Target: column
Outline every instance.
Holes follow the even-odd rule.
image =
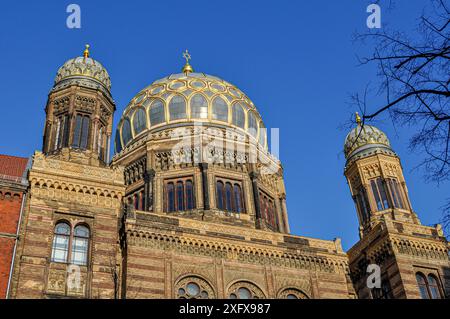
[[[210,210],[209,188],[208,175],[208,163],[200,163],[199,166],[201,171],[202,177],[202,184],[203,198],[204,210]]]
[[[289,221],[288,220],[287,211],[286,198],[285,194],[284,194],[281,199],[281,205],[283,213],[283,219],[285,226],[286,232],[289,233],[290,233]]]
[[[260,200],[259,194],[258,179],[259,174],[256,172],[251,172],[250,175],[249,173],[252,184],[253,196],[254,200],[255,212],[255,216],[256,224],[257,228],[262,228],[263,224],[261,213]]]
[[[153,211],[153,197],[154,181],[155,171],[152,169],[148,169],[144,174],[144,194],[145,198],[144,209],[146,211]]]

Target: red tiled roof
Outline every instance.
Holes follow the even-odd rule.
[[[0,154],[0,179],[8,179],[12,177],[21,178],[25,172],[28,161],[28,158],[5,155]]]

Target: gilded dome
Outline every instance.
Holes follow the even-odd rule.
[[[120,152],[125,146],[132,143],[134,139],[146,132],[162,129],[168,126],[176,126],[191,125],[195,122],[201,122],[208,125],[233,127],[246,133],[258,142],[265,148],[267,147],[267,134],[261,117],[252,101],[240,90],[233,85],[217,77],[201,73],[193,73],[188,72],[173,74],[156,81],[138,93],[124,110],[116,135],[116,152]]]
[[[356,155],[362,155],[372,153],[376,150],[380,150],[390,152],[388,153],[393,153],[390,143],[385,133],[373,126],[365,124],[363,126],[357,113],[357,126],[349,132],[345,140],[344,149],[345,156],[347,160],[348,160]]]
[[[64,63],[64,65],[60,67],[55,78],[55,87],[64,82],[67,82],[64,80],[88,80],[93,81],[102,85],[109,92],[111,88],[111,83],[109,75],[106,69],[97,61],[89,57],[88,44],[84,52],[84,56],[71,59]]]

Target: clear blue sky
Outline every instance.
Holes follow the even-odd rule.
[[[187,47],[192,55],[192,64],[197,71],[218,76],[236,85],[248,95],[258,107],[268,127],[280,128],[281,157],[285,170],[288,208],[292,233],[300,235],[328,239],[341,236],[345,250],[358,240],[357,216],[343,173],[345,160],[341,150],[347,131],[339,126],[346,123],[354,111],[348,104],[350,93],[363,90],[368,82],[376,83],[375,72],[372,67],[359,67],[355,56],[369,52],[370,44],[366,47],[351,42],[354,31],[366,31],[366,8],[370,1],[333,0],[323,1],[174,1],[8,1],[0,6],[0,90],[1,94],[0,153],[27,157],[41,147],[47,95],[52,86],[56,70],[68,59],[82,54],[85,43],[90,43],[92,57],[99,60],[108,70],[112,79],[112,94],[117,103],[116,124],[125,106],[135,94],[155,80],[172,73],[178,73],[183,64],[181,53]],[[412,132],[405,128],[394,129],[388,120],[375,124],[387,133],[394,148],[401,157],[413,206],[424,224],[437,224],[442,214],[440,209],[449,193],[449,185],[424,184],[422,172],[412,170],[421,160],[420,154],[409,154],[407,145]],[[425,1],[397,1],[395,8],[389,11],[382,1],[382,25],[412,31]],[[71,3],[80,4],[82,12],[82,28],[78,30],[66,28],[66,6]]]

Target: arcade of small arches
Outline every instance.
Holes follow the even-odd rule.
[[[195,275],[189,275],[183,277],[175,283],[175,291],[174,291],[176,299],[213,299],[217,296],[212,285],[207,280]],[[238,281],[231,284],[226,291],[226,298],[231,299],[266,299],[267,295],[255,284],[249,281]],[[309,297],[300,289],[293,287],[286,287],[279,290],[277,297],[279,299],[309,299]]]

